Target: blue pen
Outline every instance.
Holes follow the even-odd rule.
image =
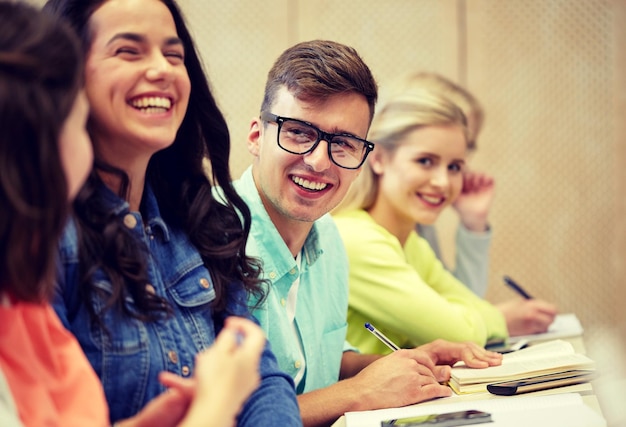
[[[503,278],[504,282],[510,287],[522,296],[523,298],[528,299],[532,299],[532,296],[527,292],[518,284],[512,279],[508,276],[505,275]]]
[[[396,351],[400,349],[400,347],[399,347],[388,338],[381,332],[377,330],[374,326],[369,323],[365,323],[364,325],[366,329],[379,339],[382,342],[390,348],[391,350]]]

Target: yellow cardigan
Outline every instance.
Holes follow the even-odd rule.
[[[499,309],[477,296],[445,269],[427,242],[412,231],[403,248],[395,236],[376,223],[368,213],[362,210],[340,212],[334,217],[347,251],[350,267],[349,285],[350,283],[347,340],[364,353],[386,354],[392,351],[365,329],[364,323],[369,322],[402,348],[414,347],[440,338],[455,342],[472,341],[483,346],[488,340],[508,337],[506,322]]]

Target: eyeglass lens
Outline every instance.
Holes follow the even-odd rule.
[[[280,146],[284,149],[295,154],[303,154],[308,152],[322,137],[321,133],[316,128],[301,122],[292,120],[284,120],[281,127],[278,140]],[[340,166],[350,168],[354,168],[360,165],[367,150],[367,147],[365,142],[353,137],[341,135],[333,135],[329,143],[331,148],[330,153],[332,160]]]

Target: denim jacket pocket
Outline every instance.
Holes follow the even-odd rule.
[[[90,333],[92,339],[97,348],[105,354],[120,355],[132,355],[143,351],[147,351],[149,345],[148,340],[148,332],[145,324],[140,320],[118,312],[115,308],[110,308],[104,311],[105,298],[96,295],[93,299],[93,305],[95,310],[102,313],[102,319],[105,327],[92,322]],[[111,283],[106,280],[95,280],[94,285],[106,295],[111,294]],[[134,303],[131,297],[127,297],[125,303],[132,312],[134,309]]]
[[[195,268],[186,271],[184,275],[179,276],[175,282],[166,284],[168,293],[171,299],[178,307],[176,310],[180,315],[185,325],[186,330],[192,337],[197,348],[204,349],[213,343],[216,333],[214,324],[213,313],[210,304],[215,298],[215,290],[210,275],[202,263]]]

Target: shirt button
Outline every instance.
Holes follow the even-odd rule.
[[[124,224],[127,228],[132,229],[137,225],[137,219],[130,213],[129,213],[125,215],[123,220]]]
[[[178,358],[177,354],[174,350],[170,350],[168,353],[168,357],[170,361],[171,362],[175,364],[179,363],[178,362]]]
[[[182,370],[182,375],[184,376],[188,376],[190,372],[190,368],[187,366],[183,366],[181,372]]]
[[[156,291],[153,285],[149,284],[147,284],[145,288],[146,292],[147,292],[153,295],[156,294]]]
[[[294,366],[296,369],[300,369],[301,365],[301,363],[298,359],[298,361],[295,361]]]
[[[286,300],[283,298],[281,298],[280,303],[283,307],[284,306],[286,305]]]
[[[201,278],[199,282],[201,287],[207,289],[210,287],[210,283],[209,282],[206,278]]]
[[[296,273],[296,269],[294,268],[290,270],[290,274],[293,275],[297,274]]]
[[[275,279],[277,276],[277,274],[273,271],[269,273],[270,280],[271,279]]]

